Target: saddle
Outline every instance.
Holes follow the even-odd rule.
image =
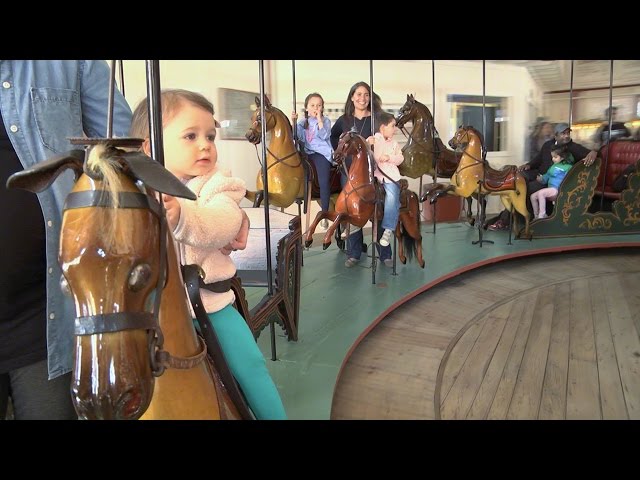
[[[508,190],[516,190],[517,167],[513,165],[508,165],[499,170],[494,169],[489,166],[486,162],[484,166],[485,172],[484,187],[490,192],[494,192]]]
[[[400,212],[407,212],[409,203],[410,192],[408,189],[408,179],[402,178],[397,182],[400,186]],[[375,182],[376,188],[376,198],[379,203],[379,212],[383,212],[384,203],[386,195],[386,192],[382,184],[376,178]],[[383,217],[379,215],[381,219]]]

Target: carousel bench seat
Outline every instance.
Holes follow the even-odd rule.
[[[247,241],[247,246],[244,250],[232,252],[231,256],[237,268],[237,274],[242,280],[243,286],[267,286],[267,265],[265,231],[265,220],[264,207],[254,208],[242,208],[247,214],[250,221],[250,229]],[[289,224],[297,216],[281,212],[279,210],[269,209],[271,264],[272,271],[276,271],[278,244],[281,239],[291,232]]]
[[[244,208],[250,220],[250,227],[246,248],[231,254],[237,269],[236,275],[232,280],[232,288],[236,297],[235,306],[247,322],[256,339],[265,326],[273,322],[280,324],[285,331],[289,340],[298,340],[298,331],[300,292],[300,274],[302,259],[301,228],[300,217],[269,208],[270,251],[273,288],[250,310],[243,287],[269,287],[269,278],[267,268],[267,249],[265,235],[265,212],[263,208]]]
[[[612,187],[615,180],[629,165],[634,164],[640,157],[640,141],[628,139],[620,139],[612,142],[608,145],[603,146],[600,150],[599,156],[603,158],[600,174],[598,178],[595,195],[598,196],[602,193],[602,183],[605,176],[605,170],[604,165],[605,155],[609,153],[604,192],[604,197],[616,200],[620,200],[621,192],[615,192]]]

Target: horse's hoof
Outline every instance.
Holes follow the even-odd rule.
[[[313,241],[314,240],[305,240],[305,248],[309,248],[311,245]]]
[[[337,240],[336,242],[337,246],[340,250],[344,250],[345,246],[345,241],[343,240]]]
[[[424,269],[425,265],[425,261],[424,260],[420,263],[420,267]]]
[[[406,263],[406,259],[407,261],[406,257],[399,257],[400,260],[403,265],[407,264]]]
[[[331,244],[331,242],[327,243],[323,243],[323,250],[326,250]]]

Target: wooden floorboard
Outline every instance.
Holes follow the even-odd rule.
[[[335,389],[331,419],[435,419],[439,418],[590,419],[611,419],[640,418],[640,272],[640,252],[628,250],[623,252],[568,252],[502,262],[460,275],[420,295],[394,310],[362,340],[344,367]]]

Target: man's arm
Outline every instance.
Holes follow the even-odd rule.
[[[78,62],[81,73],[81,98],[83,121],[83,128],[86,134],[91,137],[106,137],[110,71],[109,67],[104,60],[83,60]],[[113,135],[117,137],[125,137],[129,135],[132,113],[127,101],[116,86],[114,94],[113,127]]]
[[[590,166],[595,161],[598,152],[595,150],[590,150],[583,146],[572,141],[568,146],[569,151],[577,162],[584,159],[585,166]]]

